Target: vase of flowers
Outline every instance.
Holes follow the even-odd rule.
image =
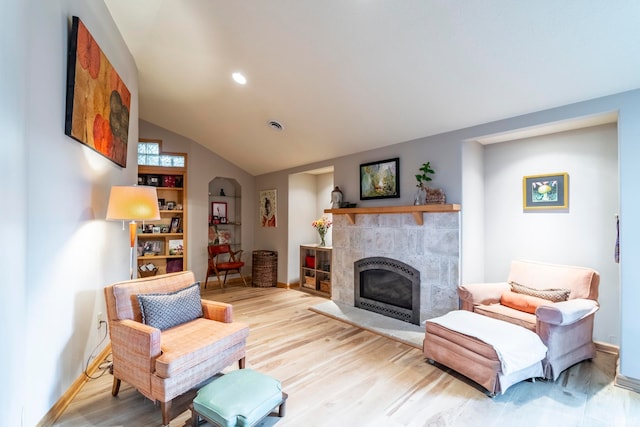
[[[312,222],[312,225],[316,230],[320,236],[321,241],[319,246],[326,246],[325,239],[326,234],[328,230],[332,225],[332,221],[326,216],[322,216],[322,217]]]

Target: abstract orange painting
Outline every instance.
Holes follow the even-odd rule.
[[[86,27],[79,18],[74,16],[72,20],[72,26],[69,43],[65,124],[65,134],[84,144],[103,155],[122,167],[126,167],[131,94],[124,83]]]

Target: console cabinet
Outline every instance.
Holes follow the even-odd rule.
[[[300,245],[300,290],[307,291],[329,297],[331,296],[331,262],[332,248],[315,244]]]

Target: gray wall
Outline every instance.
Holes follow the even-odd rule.
[[[140,120],[140,138],[158,139],[162,140],[162,151],[186,153],[188,173],[187,180],[188,209],[187,216],[188,221],[187,240],[188,249],[187,256],[187,268],[193,271],[197,279],[204,283],[207,267],[208,223],[209,201],[209,182],[216,177],[229,177],[235,179],[241,187],[241,229],[242,243],[241,248],[245,251],[241,258],[246,262],[247,273],[251,268],[251,251],[254,246],[253,238],[255,227],[254,213],[257,209],[257,196],[255,192],[255,180],[253,176],[192,140],[145,121]],[[216,281],[210,282],[217,286]]]

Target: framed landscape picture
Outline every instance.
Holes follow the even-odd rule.
[[[527,176],[523,176],[523,210],[529,210],[562,209],[568,209],[568,173],[561,173]]]
[[[399,177],[399,158],[394,158],[385,160],[367,163],[360,165],[360,200],[391,198],[400,198]]]

